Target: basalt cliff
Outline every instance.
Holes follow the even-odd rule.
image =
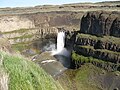
[[[111,1],[109,2],[87,3],[79,3],[59,5],[46,5],[31,7],[0,8],[0,50],[11,52],[13,49],[30,58],[33,58],[30,60],[37,60],[34,62],[41,62],[38,60],[49,59],[47,53],[42,53],[44,52],[43,48],[51,46],[56,43],[56,37],[58,32],[62,30],[66,32],[65,44],[65,48],[71,51],[71,58],[70,56],[71,64],[71,69],[66,71],[58,76],[57,78],[65,90],[81,90],[79,89],[86,90],[120,90],[120,72],[119,74],[120,68],[120,1]],[[33,76],[30,72],[30,74],[33,79]]]
[[[88,12],[82,17],[80,27],[80,31],[77,32],[76,38],[74,46],[74,51],[78,54],[83,55],[89,57],[94,57],[94,58],[102,60],[106,62],[110,62],[114,63],[119,64],[120,58],[120,41],[119,37],[120,33],[120,16],[119,12],[109,12],[98,11],[94,12]]]
[[[86,14],[88,15],[84,15],[82,18],[81,23],[82,21],[81,25],[81,29],[80,32],[82,33],[91,34],[99,36],[108,35],[106,36],[111,36],[120,37],[120,13],[118,12],[106,12],[102,11],[100,12],[91,12]]]

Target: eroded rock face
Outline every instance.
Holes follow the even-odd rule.
[[[26,18],[25,18],[18,16],[1,16],[0,19],[0,31],[3,32],[8,32],[21,29],[22,28],[35,28],[35,26],[32,21]]]
[[[73,49],[79,54],[81,54],[87,56],[92,56],[92,57],[100,59],[114,63],[119,63],[120,59],[120,54],[119,53],[115,53],[105,50],[96,49],[90,48],[86,48],[77,46]]]
[[[80,32],[83,33],[92,34],[100,36],[105,35],[110,35],[118,37],[120,37],[120,14],[118,11],[117,13],[113,12],[88,12],[87,15],[84,15],[81,20],[81,27]]]
[[[0,50],[7,52],[8,52],[12,53],[13,51],[11,47],[11,45],[9,41],[7,41],[9,40],[0,36]]]
[[[74,28],[74,30],[78,30],[79,28],[79,19],[82,17],[83,13],[84,12],[65,12],[61,11],[59,12],[56,11],[52,12],[43,12],[37,13],[23,14],[17,15],[19,14],[7,15],[0,15],[0,30],[4,35],[5,38],[8,38],[11,44],[16,44],[20,43],[29,42],[36,40],[38,40],[40,38],[51,38],[55,37],[56,34],[57,36],[58,29],[56,28],[61,27],[65,27],[66,30],[72,31]]]
[[[111,25],[110,32],[111,32],[110,35],[120,37],[120,14],[118,19],[117,17],[113,22],[112,27]]]
[[[78,38],[76,41],[76,45],[87,45],[92,46],[96,49],[105,49],[113,51],[120,52],[120,45],[118,44],[117,44],[110,42],[104,42],[99,40],[95,40],[86,38]]]
[[[80,17],[81,19],[84,13],[82,12],[71,12],[67,11],[67,12],[62,11],[56,12],[58,11],[54,11],[50,12],[43,12],[31,14],[24,14],[20,16],[30,19],[34,23],[35,27],[43,27],[41,28],[48,27],[63,27],[70,31],[72,31],[74,29],[78,30],[79,29],[80,19]]]

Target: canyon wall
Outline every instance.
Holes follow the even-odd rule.
[[[77,52],[75,53],[81,54],[85,56],[93,57],[99,59],[110,62],[115,63],[120,63],[120,53],[110,51],[103,49],[105,50],[101,49],[103,50],[99,49],[94,49],[93,47],[87,46],[77,46],[73,49]]]
[[[82,22],[81,25],[81,29],[80,31],[81,33],[92,34],[100,36],[105,35],[111,36],[120,37],[120,13],[118,12],[108,12],[101,11],[97,12],[89,12],[85,15],[83,16],[81,22]]]
[[[8,38],[11,44],[20,44],[32,42],[32,43],[36,40],[42,41],[41,40],[41,38],[46,38],[48,39],[52,37],[55,39],[56,36],[58,31],[58,28],[63,28],[68,31],[79,31],[79,33],[89,34],[94,35],[96,35],[96,38],[89,38],[91,37],[86,38],[86,35],[82,35],[84,36],[82,37],[77,36],[76,39],[75,44],[78,45],[88,45],[92,46],[97,49],[104,49],[109,50],[115,52],[120,52],[120,46],[119,42],[120,32],[120,17],[119,6],[117,6],[119,2],[118,2],[114,4],[112,3],[107,6],[106,5],[105,3],[85,4],[72,4],[56,6],[39,6],[27,8],[8,8],[0,9],[0,30],[5,38]],[[103,8],[109,9],[109,11],[107,11]],[[71,38],[70,42],[74,40],[72,39]],[[103,9],[105,11],[99,11]],[[112,35],[115,38],[111,38]],[[99,40],[100,36],[102,38]],[[117,39],[117,43],[115,42]],[[107,37],[107,36],[109,36],[111,37]],[[104,38],[105,35],[106,37]],[[95,46],[100,46],[98,47]]]
[[[83,45],[88,46],[92,46],[96,49],[106,49],[111,51],[120,52],[120,43],[118,42],[120,42],[119,38],[107,36],[101,37],[94,36],[87,34],[78,34],[76,40],[76,44],[79,45],[85,46]]]
[[[22,14],[21,16],[29,19],[33,21],[36,28],[37,27],[44,27],[42,28],[47,27],[63,27],[67,30],[71,30],[76,29],[74,30],[79,30],[80,19],[84,13],[85,12],[77,12],[73,11],[75,12],[69,11],[58,11],[60,12],[56,11],[51,11],[53,12],[44,12],[29,14]]]
[[[76,36],[76,38],[74,46],[74,51],[78,54],[83,55],[88,57],[92,56],[92,57],[106,61],[108,61],[114,63],[119,63],[120,59],[120,27],[120,13],[118,12],[111,12],[96,11],[92,12],[88,12],[82,17],[80,27],[81,27],[80,30]]]
[[[43,37],[49,38],[54,36],[55,38],[55,33],[57,36],[58,29],[56,28],[64,28],[66,30],[70,31],[79,30],[80,18],[83,14],[83,12],[73,12],[69,11],[63,12],[65,11],[56,12],[58,11],[54,11],[52,12],[47,12],[31,13],[22,14],[6,15],[0,15],[0,30],[4,35],[5,38],[8,38],[11,44],[14,44],[26,42],[30,42]]]
[[[19,16],[14,15],[16,16],[0,16],[0,31],[3,32],[7,32],[15,30],[18,30],[22,28],[35,28],[35,27],[34,23],[30,20],[26,18],[21,17],[18,15]]]

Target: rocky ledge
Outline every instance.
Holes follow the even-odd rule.
[[[87,34],[79,34],[75,37],[77,37],[76,40],[75,44],[78,45],[87,45],[92,46],[96,49],[106,49],[111,51],[120,52],[120,39],[115,37],[106,36],[102,37],[99,37]]]
[[[89,56],[100,59],[106,61],[108,61],[114,63],[119,63],[120,59],[120,53],[111,51],[104,49],[94,49],[93,47],[89,46],[77,46],[73,49],[77,52],[75,53],[81,54],[85,56]]]

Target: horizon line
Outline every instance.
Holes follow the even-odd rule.
[[[100,1],[90,2],[84,1],[86,2],[78,2],[74,3],[70,2],[72,3],[68,3],[56,4],[40,4],[32,5],[28,6],[30,5],[26,5],[20,6],[22,5],[18,6],[3,6],[1,7],[0,5],[0,8],[24,8],[31,7],[44,6],[54,6],[58,5],[62,6],[63,5],[76,4],[85,4],[89,3],[87,4],[92,3],[90,4],[94,3],[93,4],[97,3],[108,2],[120,2],[120,1],[116,0],[114,1],[108,0],[110,1]]]

